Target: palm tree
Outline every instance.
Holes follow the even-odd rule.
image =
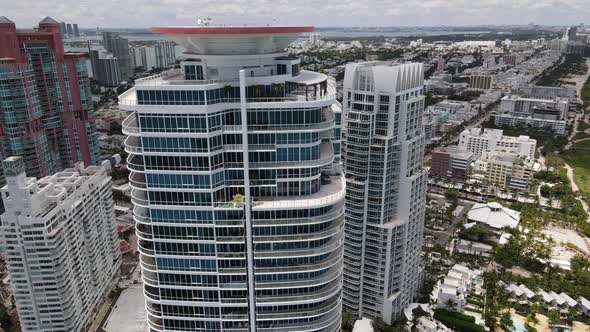
[[[455,311],[456,309],[456,305],[457,305],[455,301],[451,299],[449,299],[445,302],[445,306],[447,310],[451,311]]]
[[[509,311],[505,311],[501,316],[500,320],[500,324],[501,328],[505,331],[513,331],[514,327],[515,327],[514,324],[513,320]]]

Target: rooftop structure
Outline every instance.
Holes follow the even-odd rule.
[[[520,213],[502,206],[501,204],[494,202],[489,203],[476,203],[467,214],[468,221],[491,228],[492,230],[499,231],[506,227],[512,228],[516,228],[520,220]]]
[[[340,106],[336,101],[334,80],[323,74],[300,70],[300,60],[287,54],[283,48],[312,27],[157,27],[152,31],[165,34],[187,49],[178,69],[135,81],[135,86],[118,97],[120,108],[133,111],[123,123],[123,132],[129,136],[126,141],[131,184],[149,326],[154,331],[204,330],[211,331],[340,331],[343,239],[344,225],[344,181],[338,165]]]

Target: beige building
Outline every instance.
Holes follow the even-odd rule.
[[[483,174],[488,182],[502,189],[509,189],[521,191],[525,191],[529,189],[530,181],[535,172],[540,169],[540,165],[522,157],[519,157],[514,154],[496,151],[486,151],[480,160],[476,161],[474,167],[475,172]]]

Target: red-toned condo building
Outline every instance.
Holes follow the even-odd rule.
[[[95,164],[99,158],[97,134],[95,129],[93,109],[87,70],[84,61],[85,55],[78,53],[65,53],[59,23],[48,17],[40,22],[38,28],[30,30],[17,30],[15,24],[5,17],[0,17],[0,159],[18,155],[24,158],[27,175],[40,177],[53,174],[68,167],[79,161],[83,161],[86,165]],[[0,175],[0,183],[5,184],[4,175]]]

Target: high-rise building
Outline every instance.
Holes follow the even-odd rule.
[[[114,87],[119,85],[122,80],[118,59],[112,55],[112,54],[101,48],[97,49],[93,49],[89,42],[89,54],[93,77],[99,85]]]
[[[69,37],[72,37],[74,35],[73,31],[72,24],[68,23],[66,23],[66,30]]]
[[[0,17],[0,97],[0,107],[2,114],[0,121],[0,157],[4,159],[12,155],[24,156],[26,171],[29,176],[40,177],[53,174],[60,170],[73,166],[75,162],[82,161],[87,165],[95,164],[99,160],[98,139],[94,122],[94,117],[89,80],[85,62],[85,55],[80,53],[65,53],[59,23],[48,17],[39,23],[37,30],[16,30],[16,25],[5,17]],[[4,183],[2,176],[0,184]]]
[[[343,299],[343,309],[357,316],[383,320],[388,325],[399,317],[405,307],[414,301],[421,285],[423,268],[420,256],[422,247],[427,180],[428,172],[423,167],[425,140],[422,123],[424,107],[423,86],[423,64],[394,64],[370,62],[347,64],[344,79],[342,155],[343,166],[346,182],[345,239]]]
[[[149,326],[154,331],[340,331],[345,181],[334,162],[338,157],[339,146],[332,139],[337,135],[340,107],[335,98],[335,81],[326,75],[300,69],[300,59],[288,55],[285,48],[304,33],[313,31],[312,27],[199,27],[154,27],[154,32],[168,35],[187,50],[179,68],[136,81],[134,87],[119,96],[120,107],[134,112],[123,122],[123,131],[129,136],[126,141],[137,231]]]
[[[438,73],[442,73],[444,71],[445,65],[445,59],[441,57],[439,57],[436,61],[437,66],[436,68],[436,72]]]
[[[66,24],[65,22],[61,22],[60,25],[60,29],[62,36],[62,37],[66,35],[67,35],[67,31]]]
[[[2,197],[6,210],[1,216],[0,234],[5,248],[6,265],[10,274],[16,306],[23,331],[85,331],[95,316],[93,312],[112,284],[121,262],[118,237],[116,229],[110,178],[102,166],[91,166],[84,169],[82,165],[41,179],[25,177],[25,160],[21,157],[10,157],[2,162],[7,184],[1,189]]]
[[[141,67],[145,70],[168,68],[176,63],[175,44],[171,41],[160,41],[150,46],[141,46],[131,47],[131,56],[132,68]]]
[[[118,59],[119,66],[121,75],[121,78],[125,80],[132,76],[133,72],[132,73],[133,68],[131,68],[131,58],[128,39],[121,37],[118,32],[102,32],[103,41],[103,45],[105,49]]]
[[[79,31],[78,24],[73,24],[73,32],[75,37],[79,37],[80,36]]]

